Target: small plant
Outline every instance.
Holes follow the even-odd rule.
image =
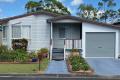
[[[35,62],[37,62],[38,58],[37,54],[35,52],[31,52],[30,54],[29,52],[29,57],[30,61]]]

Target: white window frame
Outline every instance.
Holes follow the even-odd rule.
[[[3,32],[4,32],[3,27],[8,27],[6,25],[2,25],[2,38],[3,40],[7,39],[7,30],[6,29],[8,28],[5,28],[5,33],[6,31],[5,35],[6,33],[5,38]]]
[[[12,25],[11,28],[11,33],[12,37],[11,35],[12,39],[21,39],[21,35],[22,36],[20,33],[20,38],[14,38],[13,35],[13,26],[20,26],[21,31],[22,30],[21,25]]]
[[[13,33],[12,33],[13,31],[12,28],[11,28],[12,39],[23,39],[24,38],[22,32],[23,32],[23,28],[24,26],[29,26],[30,29],[30,32],[29,31],[30,34],[28,40],[30,40],[31,39],[31,25],[20,25],[20,24],[19,25],[16,25],[16,26],[20,26],[20,29],[21,29],[21,34],[20,34],[20,38],[13,38]],[[13,27],[13,25],[11,27]],[[14,26],[15,26],[15,25]]]

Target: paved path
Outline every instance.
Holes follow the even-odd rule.
[[[113,59],[109,58],[88,58],[87,61],[90,65],[95,71],[96,74],[99,75],[120,75],[120,60]]]
[[[49,64],[48,68],[45,73],[46,74],[69,74],[68,70],[67,69],[66,61],[62,60],[63,61],[56,61],[52,60]]]

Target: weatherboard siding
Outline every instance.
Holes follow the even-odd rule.
[[[9,29],[10,29],[8,34],[9,36],[9,41],[7,42],[9,42],[8,46],[11,47],[12,46],[11,43],[12,36],[10,35],[12,35],[11,26],[13,24],[28,25],[32,26],[31,27],[30,30],[31,28],[30,33],[31,31],[30,39],[27,41],[29,41],[28,50],[33,51],[37,50],[41,48],[45,48],[43,47],[48,48],[50,47],[50,24],[47,23],[47,19],[50,18],[51,18],[51,16],[43,15],[38,15],[34,16],[32,15],[30,16],[25,17],[12,20],[9,21]]]

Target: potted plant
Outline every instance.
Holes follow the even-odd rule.
[[[80,56],[79,50],[77,49],[72,49],[71,55],[74,56]]]
[[[37,62],[38,61],[37,54],[35,52],[31,52],[30,54],[29,52],[29,56],[31,60],[29,61],[33,62]]]

